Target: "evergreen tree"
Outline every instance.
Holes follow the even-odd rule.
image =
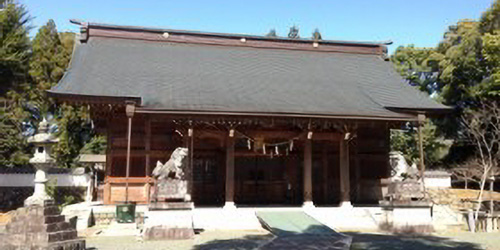
[[[300,37],[299,32],[299,28],[294,25],[295,26],[290,27],[289,33],[288,34],[288,38],[295,39],[301,38]]]
[[[4,5],[4,9],[0,12],[0,97],[4,97],[8,90],[9,90],[25,80],[27,70],[29,55],[30,43],[28,35],[29,29],[28,23],[31,19],[23,5],[14,4],[12,0],[0,0],[0,4]]]
[[[432,167],[440,163],[448,152],[449,146],[442,136],[438,136],[436,125],[432,121],[427,121],[422,128],[422,132],[424,153],[424,161],[427,166]],[[418,144],[418,137],[417,128],[408,124],[404,129],[398,130],[391,130],[390,138],[391,140],[391,151],[397,151],[401,152],[409,164],[413,163],[418,164],[420,159]]]
[[[25,137],[23,137],[21,125],[17,120],[12,119],[6,114],[7,110],[0,108],[0,167],[6,167],[23,166],[28,164],[29,156],[29,148]]]
[[[275,29],[271,29],[266,35],[266,37],[274,37],[272,38],[278,37]]]
[[[430,55],[436,51],[432,48],[417,48],[412,45],[402,46],[398,47],[392,56],[391,59],[396,69],[404,79],[406,79],[408,84],[418,87],[422,91],[432,94],[437,91],[436,86],[438,71],[437,67],[430,61]]]
[[[89,114],[87,108],[82,106],[75,106],[63,104],[56,109],[55,116],[58,128],[57,133],[59,140],[58,144],[53,149],[54,156],[57,162],[60,167],[71,167],[74,165],[74,161],[79,154],[82,148],[91,140],[94,135]],[[93,146],[87,146],[91,148]]]
[[[45,115],[49,112],[49,107],[52,106],[52,102],[47,98],[45,90],[48,90],[56,84],[62,77],[70,59],[71,51],[68,51],[62,44],[59,33],[57,31],[56,26],[53,20],[49,20],[46,25],[42,26],[39,30],[32,43],[32,48],[33,54],[29,65],[30,67],[29,74],[31,78],[31,86],[27,86],[25,92],[29,94],[28,98],[32,108],[40,113],[39,117]]]
[[[312,39],[316,41],[322,40],[322,37],[320,32],[319,29],[316,28],[312,34]]]
[[[22,123],[27,114],[24,110],[17,108],[22,104],[14,101],[10,97],[10,93],[14,93],[14,89],[18,90],[22,83],[27,80],[28,61],[30,54],[30,43],[28,35],[30,18],[24,7],[9,0],[0,0],[3,9],[0,13],[0,100],[6,100],[5,103],[10,103],[5,107],[0,106],[0,167],[9,166],[18,166],[27,164],[29,157],[29,148],[27,147],[26,138],[22,136]]]
[[[488,10],[484,12],[479,21],[465,19],[449,27],[438,46],[434,48],[415,48],[411,46],[398,48],[391,59],[399,73],[411,84],[417,86],[423,91],[434,94],[441,102],[454,108],[454,110],[443,118],[432,120],[437,126],[437,132],[455,141],[447,158],[448,162],[460,161],[473,154],[467,140],[463,138],[464,128],[460,126],[462,113],[466,110],[480,110],[480,100],[499,102],[500,93],[500,0],[496,0]]]
[[[91,122],[88,110],[84,107],[78,106],[64,105],[56,106],[46,95],[46,91],[55,85],[62,77],[71,57],[74,40],[74,33],[58,33],[55,24],[53,20],[49,20],[47,24],[41,27],[33,41],[33,54],[30,66],[30,74],[33,84],[29,98],[34,110],[38,111],[41,117],[49,114],[53,114],[57,125],[57,133],[59,140],[58,144],[54,147],[53,154],[59,166],[64,167],[71,167],[84,145],[91,140],[94,133],[91,127]]]

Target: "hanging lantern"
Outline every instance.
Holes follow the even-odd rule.
[[[251,150],[251,143],[250,139],[247,139],[247,142],[248,150]]]
[[[278,146],[276,145],[275,147],[275,151],[276,155],[279,155]]]
[[[266,152],[266,147],[265,142],[262,147],[263,149],[263,153],[265,156]]]
[[[263,148],[264,144],[264,138],[260,137],[256,137],[254,141],[254,151],[257,152],[257,150]]]

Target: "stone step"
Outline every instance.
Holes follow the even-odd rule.
[[[11,233],[7,236],[9,236],[8,243],[12,245],[22,245],[28,242],[31,242],[36,244],[41,245],[48,242],[54,242],[70,240],[77,238],[77,234],[76,230],[72,229],[68,229],[68,230],[56,232],[49,233],[45,232],[31,232],[25,233],[27,232],[17,233]]]
[[[77,231],[73,229],[69,229],[69,230],[51,233],[48,233],[48,242],[53,242],[64,241],[73,239],[77,238]]]
[[[65,216],[63,215],[51,215],[49,216],[45,216],[43,217],[44,221],[44,223],[49,224],[53,223],[64,222],[65,220]]]
[[[73,229],[70,224],[64,221],[65,222],[60,222],[48,224],[45,224],[46,228],[46,231],[49,232],[65,231],[66,230]]]
[[[6,225],[5,227],[7,231],[14,234],[23,233],[46,232],[54,232],[67,230],[71,228],[70,224],[66,222],[59,222],[46,224],[34,223],[24,223],[20,221],[16,222],[12,222]]]
[[[114,220],[107,228],[102,231],[101,236],[135,236],[139,235],[140,231],[137,226],[137,223],[118,223]]]
[[[0,243],[1,250],[11,250],[28,249],[32,249],[55,250],[65,249],[78,250],[85,250],[86,248],[85,239],[71,239],[66,241],[46,243],[37,243],[33,242],[29,243],[25,241],[19,244],[15,244],[8,242],[4,242]]]

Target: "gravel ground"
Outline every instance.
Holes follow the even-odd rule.
[[[139,238],[130,236],[111,237],[95,236],[87,238],[87,247],[90,249],[106,250],[111,249],[128,250],[149,249],[195,249],[199,250],[210,249],[254,249],[275,238],[266,231],[207,231],[196,235],[193,239],[187,240],[155,241],[142,242]],[[449,250],[453,249],[464,250],[486,249],[491,250],[500,250],[500,233],[478,233],[474,234],[466,232],[450,233],[439,235],[412,236],[394,235],[374,233],[345,232],[349,235],[354,237],[351,250],[364,249],[371,249],[380,250],[384,249],[411,250],[423,249],[428,250]]]
[[[177,250],[184,249],[197,249],[201,250],[208,249],[253,249],[265,243],[274,238],[275,237],[266,231],[206,231],[196,235],[193,239],[185,240],[155,241],[142,241],[139,237],[127,236],[110,237],[100,236],[94,236],[86,238],[87,249],[112,250],[118,249],[121,250],[158,250],[162,250],[173,249]]]
[[[480,233],[460,232],[456,232],[452,233],[447,233],[441,236],[444,237],[448,237],[452,238],[456,240],[470,242],[478,244],[480,244],[484,247],[489,250],[500,250],[500,232],[490,233]]]

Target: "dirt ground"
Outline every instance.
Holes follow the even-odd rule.
[[[127,250],[146,249],[195,249],[199,250],[206,249],[255,249],[273,239],[275,237],[266,231],[206,231],[196,235],[193,239],[187,240],[155,241],[148,241],[144,242],[137,237],[131,236],[108,237],[100,236],[87,237],[87,247],[90,249],[109,250],[114,249]],[[428,250],[449,250],[453,249],[464,250],[486,249],[491,250],[500,250],[500,232],[494,233],[474,233],[465,232],[415,236],[394,235],[388,234],[353,232],[346,232],[344,233],[353,237],[353,243],[351,249],[355,250],[360,249],[371,249],[380,250],[384,249],[411,250],[423,249]],[[310,247],[306,249],[315,249]]]

